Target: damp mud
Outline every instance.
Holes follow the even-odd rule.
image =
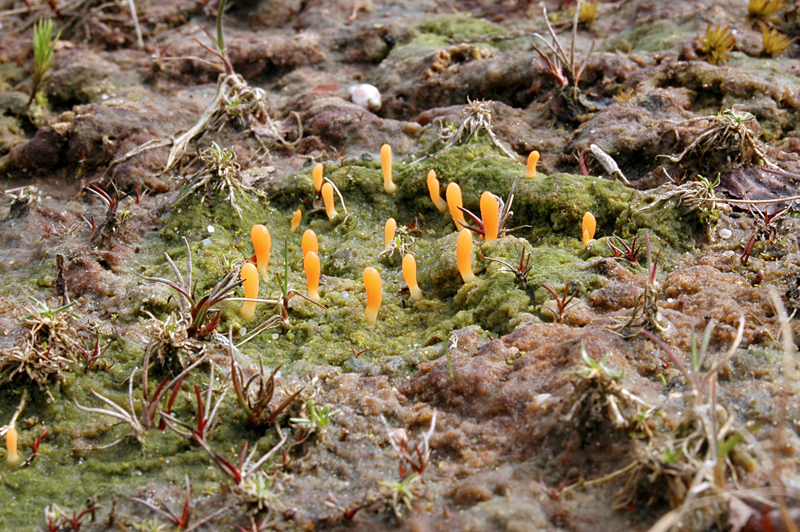
[[[0,436],[0,530],[295,530],[732,531],[793,530],[800,525],[797,352],[800,260],[796,199],[800,170],[800,46],[796,4],[773,1],[582,2],[577,20],[575,2],[228,2],[219,25],[219,3],[179,0],[108,3],[0,1]],[[259,223],[271,232],[271,254],[252,319],[242,318],[241,266],[257,261],[250,230]],[[45,82],[34,88],[34,22],[50,18],[61,32]],[[315,232],[321,273],[318,302],[309,297],[302,236]],[[428,187],[432,170],[442,197],[453,182],[461,189],[464,223],[436,207]],[[367,320],[364,270],[371,266],[381,277],[381,304],[374,324]],[[499,239],[487,238],[486,191],[500,207]],[[402,266],[407,253],[415,258],[421,298],[412,298]],[[320,164],[337,212],[329,216],[312,174]],[[394,193],[384,181],[383,145],[390,145]],[[461,229],[472,235],[472,250],[456,251]],[[398,227],[388,238],[383,230],[390,217]]]

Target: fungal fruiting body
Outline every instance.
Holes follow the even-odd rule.
[[[299,226],[301,221],[302,215],[302,211],[299,209],[294,212],[291,221],[291,225],[290,229],[292,233],[295,233]]]
[[[320,260],[318,254],[313,251],[309,251],[304,258],[304,268],[306,276],[306,283],[309,297],[317,302],[320,298],[318,291],[320,275]]]
[[[307,229],[302,236],[301,245],[304,258],[309,251],[313,251],[318,254],[319,253],[318,246],[318,240],[316,235],[314,231],[310,229]]]
[[[18,434],[17,430],[13,425],[6,431],[6,443],[7,453],[6,463],[10,466],[16,466],[20,461],[20,457],[18,453]]]
[[[334,193],[333,186],[328,181],[322,185],[321,190],[323,201],[326,211],[327,217],[331,220],[336,217],[338,213],[335,208],[334,199]]]
[[[312,179],[315,191],[318,195],[320,193],[323,181],[323,165],[319,162],[312,170]]]
[[[472,234],[470,230],[466,229],[462,229],[458,234],[457,247],[457,258],[458,268],[464,282],[468,283],[477,279],[472,270],[471,262],[472,258]]]
[[[486,243],[490,242],[497,239],[499,227],[499,203],[496,197],[491,192],[485,191],[480,198],[480,206],[481,216],[484,227],[484,239]]]
[[[369,324],[375,324],[380,306],[382,297],[382,284],[379,272],[373,267],[366,267],[363,273],[364,281],[367,297],[367,304],[365,310],[365,316]]]
[[[397,225],[395,219],[390,217],[385,223],[384,236],[385,251],[388,251],[394,239],[396,231]]]
[[[409,288],[411,297],[416,301],[422,300],[422,292],[417,283],[416,269],[416,261],[412,254],[406,254],[403,259],[402,264],[402,271],[404,279]]]
[[[536,165],[540,157],[539,151],[533,150],[529,155],[527,160],[527,164],[525,178],[532,178],[536,176]]]
[[[266,277],[268,267],[270,258],[271,244],[271,236],[268,230],[265,226],[259,224],[253,226],[251,230],[251,239],[255,250],[257,269],[260,275]]]
[[[454,222],[459,230],[466,225],[463,213],[458,207],[463,207],[461,190],[458,184],[451,182],[446,189],[446,196],[447,204]]]
[[[397,189],[396,185],[392,183],[392,153],[391,146],[385,143],[381,148],[381,164],[384,180],[384,189],[387,194],[394,194]]]
[[[259,280],[259,275],[256,266],[247,261],[242,267],[241,272],[242,285],[244,290],[245,298],[254,299],[258,298]],[[256,305],[256,301],[245,301],[240,311],[240,315],[246,320],[250,320],[254,316]]]
[[[586,212],[583,218],[582,227],[582,236],[583,244],[586,245],[593,239],[595,233],[596,227],[596,221],[594,216],[590,212]]]
[[[378,89],[374,85],[368,84],[358,84],[349,87],[347,92],[351,95],[351,100],[358,106],[368,109],[369,111],[376,112],[381,109],[381,95]]]
[[[448,209],[448,203],[440,196],[440,184],[437,178],[434,170],[430,170],[427,177],[427,185],[431,199],[438,210],[443,213]]]

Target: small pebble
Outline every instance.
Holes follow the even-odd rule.
[[[210,238],[206,238],[201,241],[201,244],[205,247],[211,246],[213,243],[211,239]]]
[[[380,110],[381,106],[381,96],[379,90],[374,86],[370,84],[359,84],[348,87],[348,91],[353,102],[357,105],[367,109],[373,112]]]
[[[732,231],[726,228],[724,228],[719,231],[719,236],[723,239],[729,239],[732,235]]]
[[[208,225],[207,227],[207,231],[209,234],[213,234],[215,231],[215,229],[213,225]]]

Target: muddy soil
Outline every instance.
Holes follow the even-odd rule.
[[[800,524],[797,356],[800,258],[795,202],[800,178],[800,53],[797,3],[773,0],[584,2],[576,20],[574,1],[230,1],[218,27],[218,2],[185,0],[123,2],[0,0],[0,433],[7,443],[0,466],[0,530],[627,530],[795,530]],[[460,226],[430,196],[430,170],[442,197],[450,183],[459,185],[474,247],[457,254]],[[34,25],[48,18],[61,33],[45,80],[34,88]],[[244,319],[238,277],[247,260],[264,268],[254,318]],[[301,234],[316,233],[321,274],[318,302],[310,299]],[[382,300],[375,323],[365,318],[364,269],[380,273]],[[256,257],[250,232],[259,223],[271,232],[271,258]],[[487,190],[506,213],[497,240],[490,237]],[[422,298],[413,298],[402,265],[406,254],[414,255]],[[319,163],[335,204],[330,216],[312,175]],[[393,187],[384,183],[383,145],[392,149]],[[396,219],[397,233],[383,237],[388,218]],[[587,211],[597,228],[585,228]]]

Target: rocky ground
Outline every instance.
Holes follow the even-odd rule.
[[[800,526],[800,493],[796,346],[800,285],[795,200],[800,172],[800,46],[791,39],[800,36],[796,4],[773,0],[585,2],[573,35],[574,2],[322,1],[229,2],[222,26],[225,55],[216,48],[218,3],[199,0],[137,1],[140,44],[127,2],[0,0],[0,434],[19,436],[19,459],[10,448],[0,469],[0,528],[10,530],[385,530],[794,530]],[[442,187],[459,183],[465,208],[478,214],[481,194],[489,190],[514,212],[499,239],[489,242],[475,233],[471,264],[478,279],[464,283],[456,260],[456,225],[430,201],[426,177],[434,169]],[[254,255],[249,232],[255,223],[268,227],[274,245],[260,303],[252,322],[239,314],[241,288],[223,288]],[[33,24],[50,17],[61,34],[45,81],[34,91]],[[300,234],[316,231],[322,265],[320,306],[307,300]],[[372,265],[383,278],[383,300],[376,324],[366,322],[362,271]],[[328,219],[311,180],[317,162],[336,191],[337,216]],[[411,299],[400,269],[406,251],[416,256],[422,300]],[[379,151],[384,143],[393,147],[395,194],[384,190]],[[398,220],[398,235],[384,248],[383,227],[388,217]],[[380,103],[350,93],[364,83],[378,89]],[[586,211],[598,222],[593,240],[581,238]],[[540,154],[536,177],[526,177],[526,159],[533,150]],[[289,229],[295,210],[303,212],[298,232]]]

